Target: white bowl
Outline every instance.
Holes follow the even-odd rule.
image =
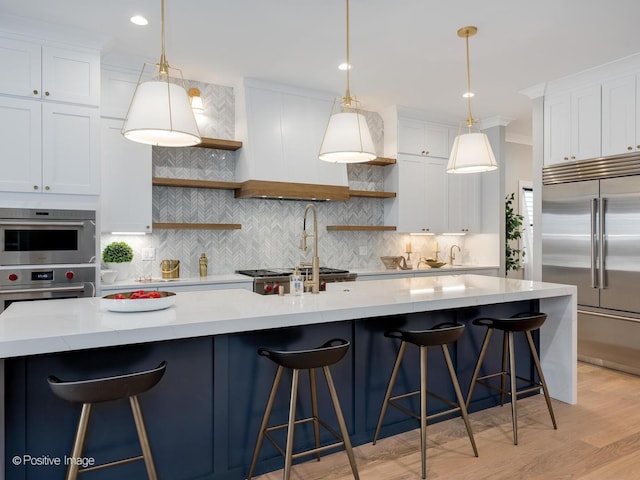
[[[110,284],[114,283],[119,273],[115,270],[111,270],[107,269],[108,270],[101,270],[100,274],[102,283],[106,284]]]
[[[107,310],[115,312],[142,312],[166,309],[174,304],[176,294],[172,292],[158,291],[162,295],[158,298],[144,298],[130,299],[129,296],[134,292],[124,292],[102,296],[102,303]],[[116,298],[121,295],[125,298]]]

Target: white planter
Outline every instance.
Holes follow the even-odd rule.
[[[106,262],[108,269],[118,271],[115,281],[127,281],[130,277],[130,272],[131,262],[123,262],[119,263],[111,262]]]

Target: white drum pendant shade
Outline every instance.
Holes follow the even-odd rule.
[[[330,118],[323,140],[320,150],[319,158],[324,161],[338,163],[360,163],[372,160],[377,157],[371,135],[364,115],[354,112],[342,112],[333,114]]]
[[[151,145],[175,147],[192,146],[201,143],[198,127],[185,89],[179,85],[159,80],[153,80],[140,83],[135,91],[122,132],[125,137],[134,141]]]
[[[497,163],[488,138],[486,134],[479,132],[470,132],[472,133],[459,134],[455,139],[446,169],[447,173],[465,173],[484,172],[497,169]]]

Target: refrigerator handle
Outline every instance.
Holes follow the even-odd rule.
[[[606,198],[602,197],[599,203],[599,218],[598,241],[599,254],[598,256],[599,260],[598,264],[599,276],[599,288],[603,289],[606,288],[605,277],[605,216]]]
[[[596,238],[598,231],[596,225],[597,225],[598,199],[596,198],[591,198],[590,226],[591,230],[590,239],[590,266],[591,288],[598,288],[598,281],[596,265],[595,265],[597,257],[596,244]]]

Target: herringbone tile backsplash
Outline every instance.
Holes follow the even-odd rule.
[[[113,240],[126,240],[134,249],[134,276],[159,277],[161,259],[180,259],[180,276],[185,278],[198,276],[198,258],[203,251],[209,259],[209,274],[233,273],[236,269],[292,267],[312,253],[310,248],[306,255],[299,249],[305,205],[309,202],[259,199],[234,199],[233,191],[166,187],[153,187],[153,222],[238,223],[242,225],[241,230],[155,230],[152,235],[136,237],[117,237],[106,235],[101,238],[103,246]],[[326,225],[383,225],[383,199],[353,198],[343,202],[318,202],[319,254],[322,266],[351,269],[382,267],[379,257],[383,255],[401,255],[408,237],[391,233],[326,231]],[[197,148],[177,148],[153,147],[153,176],[228,181],[234,181],[235,152]],[[232,88],[190,81],[186,84],[200,88],[205,105],[205,115],[197,117],[202,136],[214,138],[234,138],[234,100]],[[363,165],[348,165],[349,188],[359,190],[383,190],[383,167]],[[377,113],[365,112],[378,151],[382,153],[383,135],[383,121]],[[156,261],[141,261],[143,247],[156,247]]]

